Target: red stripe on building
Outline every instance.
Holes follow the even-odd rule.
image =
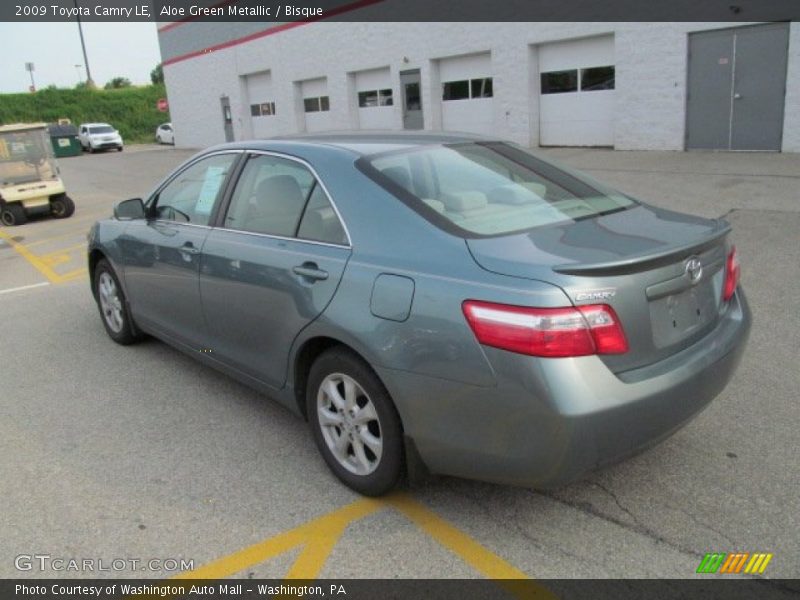
[[[269,28],[243,37],[228,41],[165,60],[162,64],[166,66],[228,48],[284,31],[322,20],[341,14],[383,2],[385,0],[357,0],[357,1],[332,9],[326,14],[306,20],[287,23]],[[172,23],[159,30],[159,33],[186,23],[194,18],[190,18]],[[226,4],[237,0],[227,0]]]

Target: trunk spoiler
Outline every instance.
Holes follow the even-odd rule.
[[[720,228],[708,237],[699,242],[676,247],[672,247],[661,251],[620,260],[586,264],[567,264],[554,266],[552,270],[558,273],[570,275],[601,276],[622,275],[667,265],[674,261],[678,255],[689,255],[702,252],[714,246],[731,231],[731,226],[725,221],[719,220]]]

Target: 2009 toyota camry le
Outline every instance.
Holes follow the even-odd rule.
[[[307,419],[322,456],[335,475],[356,491],[375,496],[391,490],[403,473],[434,473],[536,487],[556,487],[604,464],[622,459],[671,435],[705,408],[730,380],[743,353],[750,326],[750,312],[739,284],[739,263],[727,223],[654,208],[509,143],[462,135],[361,133],[233,143],[206,149],[178,168],[144,200],[137,198],[118,203],[113,217],[94,224],[89,237],[91,286],[108,336],[126,345],[149,333],[269,395]]]

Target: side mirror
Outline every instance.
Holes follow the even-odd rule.
[[[116,205],[114,209],[114,217],[121,220],[142,219],[146,217],[144,204],[141,198],[133,198],[121,202]]]

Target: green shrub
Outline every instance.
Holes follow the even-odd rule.
[[[0,95],[0,124],[40,122],[52,123],[61,118],[69,118],[75,126],[85,122],[107,122],[119,130],[126,143],[153,142],[157,125],[170,120],[169,114],[158,111],[156,107],[157,100],[166,96],[165,86],[161,85],[145,86],[106,90],[74,89],[45,89],[32,93],[8,94]]]

